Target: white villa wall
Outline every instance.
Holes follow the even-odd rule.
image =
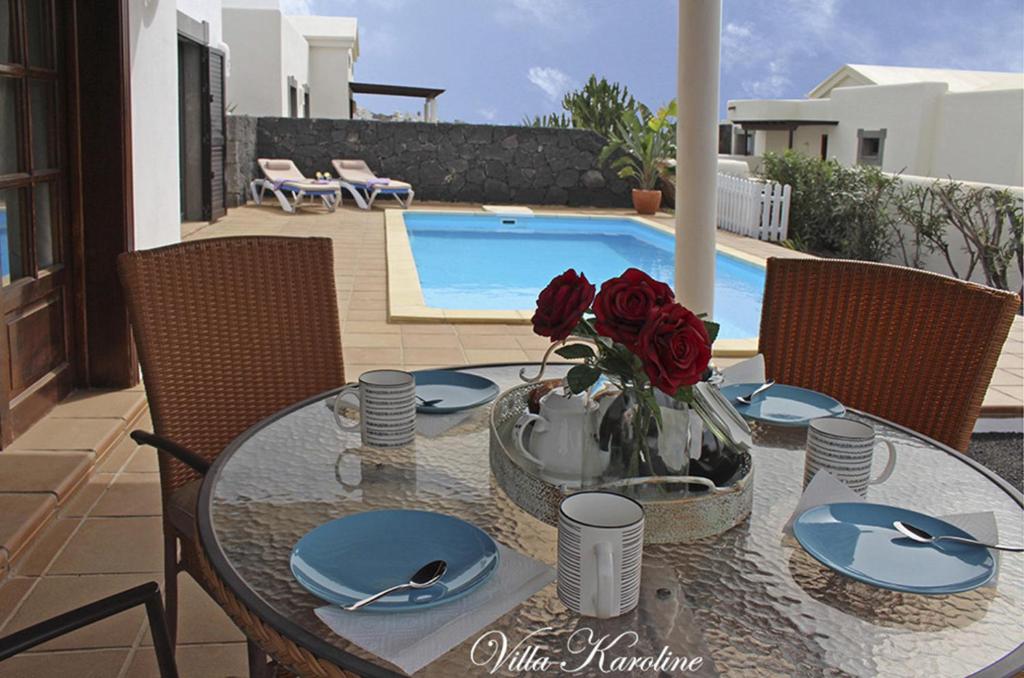
[[[133,184],[134,199],[135,247],[141,249],[177,242],[180,238],[177,60],[177,6],[172,0],[130,0],[129,9],[130,39],[130,67]]]
[[[350,119],[349,75],[352,70],[349,48],[326,46],[311,46],[309,56],[309,74],[311,117],[322,118]]]
[[[226,85],[226,105],[236,107],[236,112],[256,116],[279,116],[287,114],[286,83],[280,88],[273,86],[274,79],[282,79],[281,54],[281,13],[276,9],[243,9],[225,6],[223,10],[223,38],[231,47],[231,70]]]
[[[937,177],[969,177],[975,181],[996,182],[1018,186],[1024,185],[1024,90],[994,90],[968,93],[951,93],[943,97],[939,111],[936,139],[942,142],[935,145],[930,175]]]
[[[946,91],[946,85],[941,83],[921,83],[909,85],[854,87],[838,89],[832,93],[832,119],[840,121],[835,128],[834,141],[831,137],[829,154],[845,165],[855,165],[857,159],[858,129],[872,130],[887,129],[883,152],[882,170],[927,176],[930,172],[932,148],[935,144],[935,134],[939,101]]]
[[[946,238],[950,245],[951,259],[958,272],[962,275],[967,271],[968,257],[964,250],[963,237],[951,226],[947,229]],[[926,270],[952,276],[952,271],[941,253],[931,253],[921,250],[921,267]],[[1007,189],[1019,199],[1024,199],[1024,188],[1017,186],[1009,186],[965,181],[961,183],[967,187],[980,188],[988,186],[996,190]],[[901,175],[900,180],[907,184],[930,186],[937,180],[933,177]],[[1018,289],[1021,284],[1021,276],[1016,270],[1016,262],[1011,265],[1010,283],[1011,289]],[[890,253],[887,262],[906,266],[898,247]],[[976,282],[984,284],[984,275],[979,266],[970,279]],[[905,226],[901,228],[908,241],[912,242],[913,230]]]
[[[281,17],[279,43],[281,52],[279,85],[281,89],[281,111],[276,115],[289,116],[289,90],[288,79],[292,76],[297,82],[297,109],[298,117],[303,117],[303,86],[309,82],[308,78],[310,53],[307,41],[287,17]],[[264,81],[263,86],[269,86],[269,82]]]
[[[209,46],[218,49],[222,49],[223,43],[222,16],[222,5],[221,0],[177,0],[177,9],[197,21],[206,22],[209,26]]]
[[[838,122],[835,126],[799,126],[794,134],[794,150],[813,156],[819,156],[821,133],[829,134],[828,156],[850,167],[857,162],[858,130],[886,130],[882,162],[883,171],[1013,185],[1024,185],[1024,89],[988,90],[950,93],[945,82],[918,82],[912,84],[848,86],[832,89],[830,98],[799,100],[742,100],[729,102],[729,119],[736,121],[826,120]],[[787,150],[789,132],[757,130],[754,141],[754,155]]]

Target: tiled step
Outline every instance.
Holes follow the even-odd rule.
[[[80,391],[73,394],[6,449],[0,451],[0,580],[6,575],[12,565],[25,551],[33,536],[39,532],[107,457],[117,452],[118,445],[146,410],[145,394],[140,386],[128,390]]]

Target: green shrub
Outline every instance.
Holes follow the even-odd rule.
[[[765,178],[792,186],[788,236],[795,248],[821,255],[880,262],[893,248],[894,208],[900,196],[898,179],[884,174],[874,167],[845,167],[833,160],[823,160],[787,150],[784,154],[767,153],[764,158],[763,173]]]

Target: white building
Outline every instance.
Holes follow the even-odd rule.
[[[223,0],[223,35],[231,53],[232,67],[227,82],[227,105],[233,113],[257,116],[312,117],[349,119],[351,110],[349,84],[352,80],[354,65],[359,55],[358,28],[356,18],[327,16],[292,16],[283,14],[278,0]]]
[[[809,155],[834,158],[844,165],[868,164],[890,172],[1019,186],[1024,184],[1024,73],[1009,73],[847,64],[840,68],[800,100],[729,100],[727,117],[734,126],[731,149],[720,150],[742,155],[759,155],[793,149]]]

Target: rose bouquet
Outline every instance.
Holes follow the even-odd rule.
[[[605,281],[598,291],[583,274],[571,269],[554,278],[540,294],[532,321],[535,333],[563,344],[554,350],[560,357],[583,360],[568,372],[566,379],[569,390],[575,394],[588,390],[604,374],[633,405],[638,452],[642,458],[648,453],[648,431],[663,424],[656,390],[675,402],[690,404],[693,399],[691,387],[704,377],[711,357],[712,345],[720,327],[715,323],[701,318],[677,302],[670,287],[635,268],[629,268],[621,276]],[[636,470],[636,460],[626,460]],[[570,343],[573,338],[584,343]]]

